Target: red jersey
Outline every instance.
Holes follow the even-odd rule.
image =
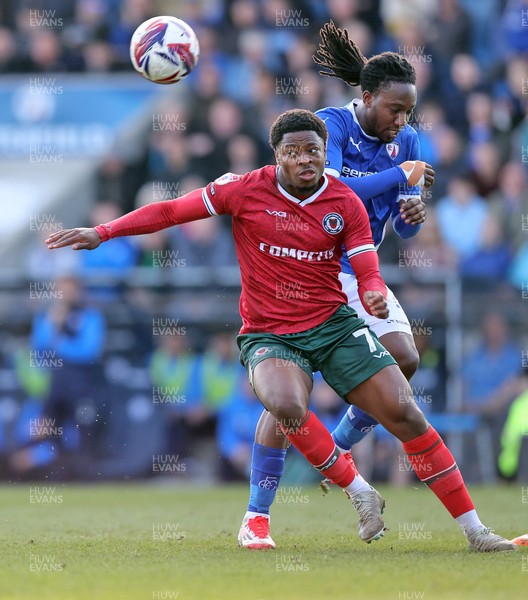
[[[323,184],[313,195],[304,199],[295,198],[278,183],[275,166],[267,166],[242,176],[227,174],[206,186],[201,195],[210,215],[227,214],[232,217],[234,239],[241,271],[242,287],[240,302],[240,312],[243,322],[241,333],[269,332],[279,334],[298,333],[317,326],[330,317],[340,305],[348,302],[338,279],[343,245],[349,258],[374,249],[368,216],[363,203],[347,186],[332,176],[323,175]]]

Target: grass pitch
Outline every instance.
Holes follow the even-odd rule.
[[[272,533],[278,549],[265,552],[240,550],[235,541],[247,499],[246,487],[198,488],[152,485],[49,486],[22,484],[0,488],[1,531],[0,600],[214,600],[381,599],[385,600],[484,599],[523,597],[528,583],[528,552],[524,548],[515,553],[488,555],[468,553],[463,535],[431,492],[421,486],[401,490],[379,487],[387,501],[386,522],[390,530],[382,541],[366,545],[357,538],[355,511],[336,487],[326,497],[314,486],[282,488],[272,514]],[[528,532],[528,504],[524,504],[521,486],[471,489],[482,520],[509,538]]]

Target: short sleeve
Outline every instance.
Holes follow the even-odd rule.
[[[235,215],[237,211],[236,209],[241,196],[239,192],[240,184],[242,176],[231,173],[226,173],[203,188],[202,196],[205,206],[211,215],[220,215],[222,214]]]

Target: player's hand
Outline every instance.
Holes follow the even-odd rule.
[[[49,249],[53,249],[71,246],[73,250],[78,250],[85,249],[92,250],[98,247],[101,243],[101,238],[94,228],[74,228],[76,229],[59,230],[48,237],[45,241]]]
[[[382,293],[378,291],[366,291],[363,296],[364,304],[369,308],[371,315],[381,319],[385,319],[389,316],[389,311],[387,307],[387,303]]]
[[[414,196],[400,201],[400,212],[401,218],[407,225],[417,225],[423,223],[426,219],[426,209],[425,204],[420,197]]]
[[[424,174],[424,187],[430,187],[434,184],[435,176],[435,172],[431,165],[430,166],[427,162]]]

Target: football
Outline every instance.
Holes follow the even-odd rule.
[[[196,34],[190,26],[180,19],[170,16],[158,16],[144,22],[135,30],[130,43],[130,58],[135,69],[145,78],[155,83],[162,84],[170,84],[175,83],[188,76],[199,60],[199,44]]]

